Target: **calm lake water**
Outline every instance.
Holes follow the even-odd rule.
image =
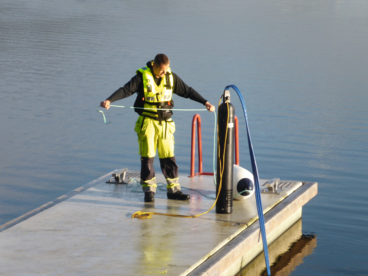
[[[11,220],[117,168],[127,167],[137,171],[140,166],[134,126],[137,115],[131,110],[111,108],[106,114],[112,123],[104,126],[101,115],[95,111],[98,104],[130,79],[139,68],[161,51],[170,57],[172,70],[216,106],[226,84],[235,84],[241,90],[246,101],[252,139],[261,178],[266,179],[277,177],[286,180],[314,181],[319,183],[319,194],[303,208],[303,231],[316,233],[318,240],[317,246],[290,275],[368,275],[368,192],[367,188],[368,114],[368,0],[311,0],[185,1],[63,0],[0,0],[0,204],[0,225]],[[177,124],[176,143],[176,157],[182,173],[189,173],[190,124],[193,113],[177,113],[173,116]],[[212,170],[213,115],[207,112],[202,114],[205,148],[204,171]],[[241,166],[250,169],[243,116],[234,92],[233,100],[240,122]],[[176,108],[203,108],[199,104],[183,98],[175,97]],[[121,105],[132,106],[135,96],[116,103]]]

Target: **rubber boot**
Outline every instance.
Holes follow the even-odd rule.
[[[145,196],[144,201],[147,202],[154,202],[154,197],[155,193],[151,191],[147,192],[145,192]]]
[[[177,191],[174,193],[167,193],[167,195],[168,199],[179,200],[189,200],[190,198],[191,197],[187,194],[183,194],[181,191]]]

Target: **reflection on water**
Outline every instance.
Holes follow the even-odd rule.
[[[271,267],[271,275],[276,276],[289,276],[296,267],[302,263],[304,258],[312,254],[317,246],[317,237],[313,234],[302,234],[302,219],[300,219],[269,246],[269,256]],[[267,276],[265,265],[265,261],[263,251],[249,264],[240,272],[235,276],[259,276],[257,275]]]
[[[283,276],[290,275],[293,270],[299,265],[303,262],[304,257],[312,254],[317,244],[316,245],[317,240],[315,235],[311,234],[303,234],[301,238],[293,244],[291,245],[289,250],[277,258],[271,268],[272,275],[277,276]],[[262,273],[262,276],[267,275],[266,271]]]

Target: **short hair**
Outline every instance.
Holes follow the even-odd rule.
[[[162,64],[165,65],[169,64],[170,61],[168,57],[164,54],[157,54],[154,60],[154,62],[157,66],[161,66]]]

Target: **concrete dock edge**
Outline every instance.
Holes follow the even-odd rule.
[[[259,224],[255,222],[214,254],[197,267],[192,267],[182,274],[191,276],[198,275],[208,276],[223,275],[235,275],[260,253],[263,251],[262,241],[259,228]],[[265,220],[268,244],[270,244],[297,221],[302,215],[302,207],[318,193],[318,183],[306,182],[302,186],[267,213],[265,215]]]

